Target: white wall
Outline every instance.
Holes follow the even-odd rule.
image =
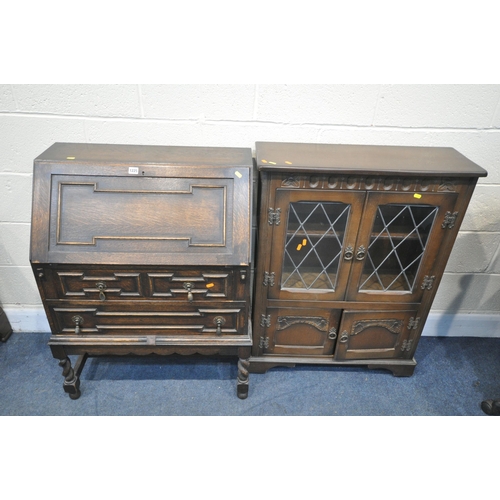
[[[255,141],[279,141],[434,146],[452,146],[488,171],[490,176],[480,180],[435,301],[425,334],[455,335],[500,336],[500,85],[226,85],[30,85],[0,84],[0,302],[16,331],[49,331],[29,264],[29,240],[33,159],[54,142],[69,142],[254,147]]]

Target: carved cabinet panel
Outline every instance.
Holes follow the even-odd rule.
[[[338,343],[335,356],[335,360],[364,359],[378,359],[406,357],[411,348],[411,334],[418,324],[417,310],[403,311],[351,311],[345,310],[342,316],[342,320],[339,330]]]
[[[256,153],[260,179],[261,195],[254,306],[254,339],[250,369],[261,371],[274,365],[300,363],[359,364],[388,368],[398,375],[411,375],[416,364],[413,356],[441,277],[478,178],[487,174],[484,170],[451,148],[429,148],[279,143],[256,143]]]
[[[260,325],[264,333],[258,341],[263,353],[272,354],[331,355],[334,351],[341,311],[324,308],[305,308],[269,307],[261,317]]]

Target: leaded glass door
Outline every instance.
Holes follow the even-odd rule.
[[[381,301],[385,297],[396,297],[399,302],[418,302],[433,279],[433,268],[443,240],[450,232],[448,227],[443,227],[446,211],[451,213],[458,195],[450,193],[442,194],[437,193],[421,194],[369,193],[365,210],[359,232],[356,254],[349,283],[348,300]]]
[[[278,190],[276,196],[276,207],[281,208],[281,223],[274,226],[270,273],[274,273],[269,288],[269,298],[305,300],[340,300],[344,298],[355,245],[358,226],[360,222],[365,193],[353,192],[331,192]]]

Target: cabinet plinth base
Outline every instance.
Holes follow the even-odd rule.
[[[263,356],[261,357],[249,357],[250,364],[249,369],[250,373],[265,373],[272,368],[282,366],[293,368],[297,364],[305,364],[344,367],[366,367],[370,369],[383,369],[391,371],[394,377],[407,377],[413,375],[415,367],[417,363],[414,359],[408,360],[362,360],[336,361],[327,357],[322,358],[304,357],[295,357],[289,356],[285,357],[273,356]]]

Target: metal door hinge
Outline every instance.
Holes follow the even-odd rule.
[[[264,276],[263,283],[264,286],[274,286],[275,282],[275,274],[274,272],[268,273],[270,272],[264,272]]]
[[[415,330],[418,328],[420,317],[416,317],[416,318],[411,317],[408,323],[407,329],[408,328],[410,331],[411,329]]]
[[[260,323],[261,327],[270,327],[271,325],[271,316],[269,315],[265,316],[267,315],[262,314],[261,317],[261,321]]]
[[[427,290],[431,290],[433,287],[435,276],[430,276],[426,275],[423,280],[421,287],[422,290],[427,289]]]
[[[260,337],[259,348],[263,349],[264,348],[269,348],[269,338],[267,337]]]
[[[411,349],[412,344],[413,340],[404,340],[401,346],[401,351],[410,351]]]
[[[281,208],[274,209],[269,207],[268,212],[268,221],[269,225],[280,225],[280,220]]]
[[[443,229],[447,228],[451,229],[454,227],[456,220],[458,216],[458,212],[450,213],[452,212],[447,211],[444,217],[444,222],[443,220],[442,227]]]

